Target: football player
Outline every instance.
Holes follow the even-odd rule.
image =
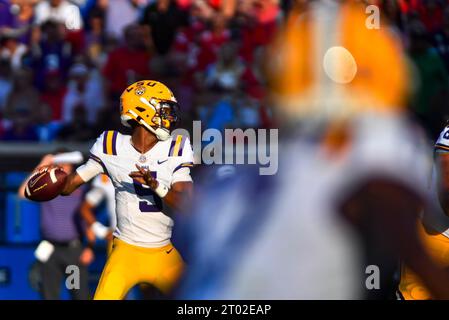
[[[112,246],[112,233],[114,230],[116,225],[115,204],[115,189],[109,177],[105,174],[101,174],[94,178],[91,189],[86,193],[85,198],[80,208],[80,212],[82,217],[90,227],[96,239],[106,239],[108,243],[108,254]],[[109,226],[106,226],[97,220],[93,211],[105,199],[109,221]]]
[[[156,81],[145,80],[133,84],[126,88],[121,96],[121,120],[124,125],[132,128],[132,135],[125,135],[115,131],[107,131],[101,134],[90,150],[90,159],[66,178],[66,183],[60,195],[69,195],[81,185],[102,173],[109,176],[115,188],[117,224],[114,232],[113,247],[99,282],[94,299],[123,299],[130,288],[140,283],[150,283],[164,293],[168,293],[180,276],[184,266],[183,260],[170,241],[173,221],[166,213],[165,204],[176,210],[181,209],[183,201],[192,197],[193,185],[189,170],[193,165],[193,152],[188,138],[180,135],[171,137],[171,133],[178,120],[178,104],[171,90],[161,83]]]
[[[397,264],[397,257],[404,259],[416,273],[420,275],[436,298],[449,298],[449,275],[428,256],[416,230],[422,206],[426,203],[427,153],[418,130],[409,121],[403,108],[409,87],[409,70],[400,45],[387,27],[367,29],[365,7],[352,1],[318,1],[308,1],[306,11],[299,8],[292,11],[273,46],[267,59],[271,99],[275,102],[284,134],[279,149],[279,172],[271,177],[237,174],[237,178],[209,189],[207,194],[202,194],[194,215],[189,216],[191,236],[189,268],[180,287],[178,298],[186,299],[388,299],[397,287],[391,283]]]
[[[434,163],[429,191],[430,204],[426,209],[423,216],[423,225],[419,225],[420,233],[422,239],[431,257],[441,266],[445,268],[449,268],[449,169],[449,124],[443,130],[435,144],[434,149]],[[421,278],[408,267],[404,264],[401,269],[401,279],[398,294],[400,298],[407,300],[423,300],[433,298],[429,290],[424,284]]]

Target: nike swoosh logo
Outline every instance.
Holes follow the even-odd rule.
[[[169,249],[171,250],[166,251],[167,254],[169,254],[174,248]]]
[[[157,163],[160,164],[164,163],[165,162],[169,160],[168,159],[161,161],[162,160],[158,160]]]
[[[30,179],[30,183],[29,185],[32,189],[36,183],[47,173],[45,172],[43,172],[43,173],[35,177],[32,177],[31,181]]]

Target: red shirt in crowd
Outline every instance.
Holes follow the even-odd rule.
[[[231,40],[231,34],[229,30],[225,30],[220,33],[213,32],[208,30],[203,32],[201,36],[199,46],[200,48],[197,61],[197,69],[203,71],[211,64],[217,60],[217,55],[220,48],[227,42]]]
[[[103,72],[104,77],[109,81],[109,88],[111,93],[121,93],[126,86],[130,83],[136,81],[140,78],[147,77],[150,73],[150,69],[149,65],[150,61],[150,54],[143,50],[133,50],[127,47],[122,47],[111,52],[104,67]]]
[[[65,87],[61,87],[56,90],[51,92],[44,91],[41,95],[41,100],[51,108],[52,112],[52,119],[58,121],[62,119],[62,109],[63,101],[67,91]]]

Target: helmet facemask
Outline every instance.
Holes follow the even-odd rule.
[[[156,113],[152,120],[152,122],[156,124],[159,128],[167,130],[170,132],[177,126],[179,117],[178,118],[179,111],[179,107],[177,103],[172,101],[160,101],[157,105],[156,109]]]
[[[162,100],[158,101],[155,99],[151,99],[150,102],[151,106],[154,107],[156,112],[151,121],[156,125],[154,126],[150,126],[145,122],[142,123],[144,126],[156,135],[158,139],[163,141],[169,138],[171,133],[176,126],[178,122],[179,107],[177,103],[173,101],[167,100]]]

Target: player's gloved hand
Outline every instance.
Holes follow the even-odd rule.
[[[136,168],[140,171],[134,171],[129,174],[129,176],[138,182],[145,185],[149,186],[158,196],[162,198],[165,197],[168,192],[168,188],[162,184],[161,184],[152,176],[150,171],[145,169],[140,166],[136,164]]]
[[[137,167],[138,171],[134,171],[129,174],[129,176],[138,182],[142,184],[144,184],[148,186],[153,190],[157,188],[159,184],[157,180],[152,176],[150,171],[145,169],[140,166],[136,164],[136,169]]]

